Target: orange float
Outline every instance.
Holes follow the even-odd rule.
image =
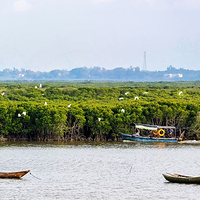
[[[159,133],[154,131],[153,129],[152,133],[155,135],[158,135]]]

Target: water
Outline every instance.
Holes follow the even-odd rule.
[[[71,200],[84,199],[88,200],[99,199],[111,200],[126,199],[136,199],[140,200],[151,199],[157,200],[164,199],[179,199],[184,200],[200,198],[200,185],[192,185],[169,183],[163,178],[162,173],[168,172],[185,174],[186,175],[200,176],[200,145],[160,144],[152,144],[134,143],[130,144],[124,143],[86,144],[74,145],[59,144],[21,143],[8,143],[6,144],[0,143],[0,171],[17,171],[30,169],[32,174],[27,174],[20,180],[4,179],[0,179],[0,199],[18,200],[50,200],[55,199],[62,200],[67,199]]]

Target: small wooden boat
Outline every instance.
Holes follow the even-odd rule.
[[[0,172],[0,178],[6,178],[15,179],[19,179],[25,175],[29,172],[30,172],[30,170],[26,170],[26,171],[12,172]]]
[[[200,184],[200,177],[196,177],[188,176],[177,174],[172,174],[166,173],[168,174],[163,174],[164,178],[170,182],[177,183],[193,184]]]

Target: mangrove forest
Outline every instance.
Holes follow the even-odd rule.
[[[78,81],[40,82],[27,81],[0,82],[0,132],[1,140],[54,141],[113,141],[120,140],[119,132],[130,133],[132,130],[131,122],[172,126],[177,127],[177,134],[184,130],[187,137],[192,137],[193,135],[200,136],[200,81],[192,82],[118,82]]]

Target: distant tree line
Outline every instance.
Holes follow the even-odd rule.
[[[132,67],[126,68],[118,67],[112,70],[108,70],[104,68],[98,67],[94,67],[90,68],[84,67],[75,68],[69,71],[67,70],[53,70],[49,72],[43,72],[39,71],[35,72],[30,70],[23,69],[19,70],[15,68],[13,69],[5,69],[0,72],[0,80],[103,80],[126,81],[134,81],[138,82],[148,81],[152,82],[155,81],[193,81],[200,80],[200,70],[196,71],[183,69],[184,68],[177,69],[171,66],[170,66],[164,71],[143,71],[138,67],[134,67],[130,66]]]

